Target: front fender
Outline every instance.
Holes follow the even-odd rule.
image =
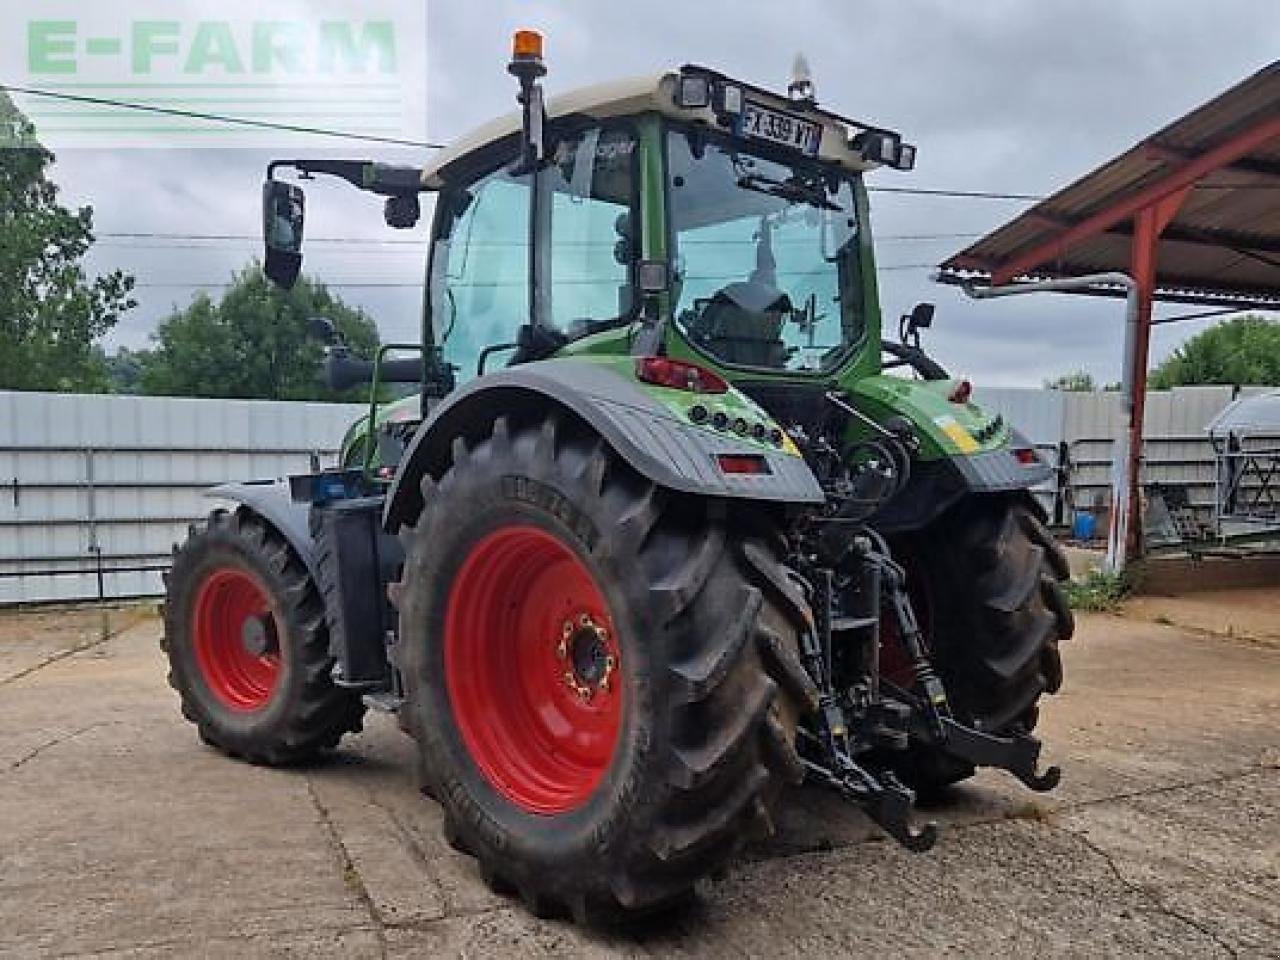
[[[474,380],[441,403],[419,427],[402,460],[387,503],[383,526],[390,532],[416,517],[422,508],[420,482],[425,474],[439,480],[452,461],[451,446],[457,436],[473,443],[483,439],[494,419],[504,414],[520,415],[532,409],[561,410],[588,425],[633,469],[659,486],[682,493],[721,498],[767,501],[784,504],[815,505],[826,501],[822,489],[802,458],[792,452],[694,424],[676,414],[679,404],[663,402],[665,392],[690,397],[686,392],[643,386],[625,374],[629,358],[563,358],[529,363]],[[725,474],[719,468],[717,455],[740,454],[763,456],[768,463],[768,474]],[[736,391],[723,398],[737,410],[758,409]]]
[[[304,563],[313,579],[319,582],[315,545],[309,526],[310,504],[293,502],[288,480],[266,480],[225,484],[205,491],[205,497],[232,501],[250,509],[278,530]]]

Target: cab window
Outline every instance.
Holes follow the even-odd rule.
[[[530,321],[529,257],[529,176],[512,176],[506,166],[483,177],[464,189],[447,193],[440,200],[450,205],[450,219],[436,243],[432,261],[431,312],[435,340],[443,349],[445,360],[456,366],[459,382],[475,377],[481,353],[487,347],[516,342],[520,326]],[[501,365],[501,358],[495,358],[486,369]]]

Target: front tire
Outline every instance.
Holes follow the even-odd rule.
[[[569,913],[586,922],[618,920],[684,900],[697,879],[725,865],[749,836],[770,830],[770,805],[784,782],[797,782],[803,772],[793,744],[796,721],[816,696],[794,654],[806,611],[767,537],[736,534],[700,500],[669,496],[638,476],[582,427],[552,418],[514,428],[502,417],[472,450],[457,440],[453,464],[437,485],[424,481],[424,514],[402,533],[407,558],[399,598],[401,633],[397,650],[406,690],[406,720],[419,748],[426,790],[444,805],[447,837],[455,847],[477,858],[483,875],[494,888],[519,894],[536,914]]]
[[[364,709],[358,694],[334,686],[323,605],[304,563],[279,533],[255,513],[243,508],[233,513],[215,509],[204,527],[193,528],[190,537],[176,552],[167,580],[164,634],[160,643],[170,662],[169,683],[180,695],[183,716],[196,725],[204,742],[254,763],[277,766],[301,762],[335,746],[346,732],[360,730]]]
[[[1070,576],[1066,558],[1031,503],[1019,498],[972,497],[958,503],[928,529],[892,541],[894,556],[906,567],[908,587],[935,666],[957,719],[991,733],[1031,732],[1038,720],[1041,695],[1057,693],[1064,679],[1059,644],[1071,638],[1075,622],[1060,584]],[[916,788],[929,793],[973,775],[974,767],[931,747],[914,743],[908,756],[893,759],[903,777]],[[889,678],[909,687],[911,680],[900,651],[891,651],[888,660],[902,675]]]

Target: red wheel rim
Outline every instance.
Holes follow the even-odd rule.
[[[581,807],[592,796],[610,767],[619,739],[624,693],[620,648],[606,601],[588,569],[569,547],[541,528],[523,525],[503,528],[484,537],[468,554],[450,591],[445,626],[445,674],[451,706],[463,741],[477,767],[496,790],[521,809],[538,814],[559,814]]]
[[[269,702],[280,680],[281,666],[276,622],[265,587],[255,575],[237,568],[222,568],[211,573],[200,585],[194,607],[195,656],[208,688],[222,704],[237,712],[252,712],[263,709]],[[253,640],[266,650],[260,653],[250,650]]]

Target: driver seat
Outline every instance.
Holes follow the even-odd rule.
[[[696,316],[689,325],[689,335],[695,342],[726,363],[774,369],[785,369],[788,352],[780,334],[790,305],[786,294],[771,288],[767,292],[757,283],[739,283],[718,291],[709,301],[700,301]]]

